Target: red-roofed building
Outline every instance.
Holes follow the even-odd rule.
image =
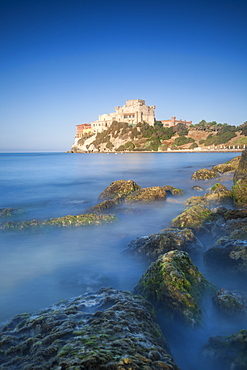
[[[92,132],[91,128],[91,124],[84,123],[86,124],[82,124],[76,125],[76,138],[81,138],[83,135],[87,133]]]

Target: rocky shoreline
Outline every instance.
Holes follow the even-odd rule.
[[[204,169],[196,171],[192,177],[195,181],[215,178],[215,184],[204,196],[194,196],[186,200],[183,212],[171,221],[171,227],[154,234],[133,240],[123,252],[134,255],[147,260],[150,264],[145,273],[131,292],[118,291],[112,288],[103,288],[97,292],[87,294],[61,302],[47,309],[30,314],[18,315],[1,327],[0,345],[0,368],[4,370],[59,369],[92,369],[132,370],[136,369],[151,370],[161,369],[174,370],[178,369],[170,351],[165,332],[160,329],[156,315],[169,321],[171,326],[178,324],[193,331],[197,327],[203,326],[202,301],[206,296],[211,299],[219,315],[239,318],[246,326],[247,314],[247,298],[240,292],[227,290],[213,284],[205,278],[196,265],[197,258],[202,258],[207,269],[213,269],[223,276],[237,277],[246,282],[247,267],[247,150],[240,156],[227,163],[216,166],[210,170]],[[107,215],[108,210],[129,203],[165,202],[168,194],[175,197],[183,193],[182,189],[176,189],[168,185],[149,188],[142,188],[132,180],[119,180],[113,182],[99,197],[100,202],[86,211],[85,216],[93,220],[106,219],[108,223],[115,220],[114,215]],[[209,363],[211,369],[238,370],[247,370],[247,331],[244,326],[242,330],[227,337],[217,336],[210,338],[201,350],[201,358]],[[44,221],[42,226],[80,226],[84,223],[63,222],[67,216],[52,222]],[[228,189],[220,183],[220,176],[230,171],[234,176],[232,189]],[[25,229],[21,223],[4,223],[0,228],[15,230]],[[26,228],[37,227],[37,223],[30,221]],[[194,191],[202,189],[197,184]]]

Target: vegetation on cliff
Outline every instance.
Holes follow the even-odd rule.
[[[203,149],[210,147],[238,146],[242,148],[247,144],[247,121],[240,126],[236,127],[225,123],[207,122],[203,119],[200,123],[190,126],[189,128],[185,125],[180,123],[173,127],[163,127],[161,121],[156,121],[154,126],[140,123],[136,125],[131,125],[121,122],[115,122],[107,129],[91,136],[87,133],[85,136],[78,140],[77,145],[72,148],[73,151],[80,151],[79,147],[84,147],[84,151],[105,152],[112,151],[116,152],[135,151],[160,151],[186,149],[194,149],[199,147]]]

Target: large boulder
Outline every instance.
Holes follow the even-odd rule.
[[[141,298],[128,293],[109,288],[102,289],[96,293],[85,294],[81,296],[61,302],[51,308],[32,314],[19,315],[15,317],[1,328],[1,345],[0,350],[2,370],[30,369],[43,370],[73,369],[90,370],[102,370],[106,369],[117,370],[131,369],[170,370],[179,370],[170,354],[165,340],[155,320],[153,309],[150,303]]]
[[[247,312],[246,300],[244,298],[239,292],[235,291],[231,291],[224,289],[219,289],[221,290],[217,291],[213,297],[213,301],[218,309],[224,314],[231,316],[241,315],[241,316],[246,314]]]
[[[208,180],[217,176],[217,173],[215,171],[208,169],[204,168],[196,171],[192,174],[192,180]]]
[[[175,250],[164,254],[151,264],[144,275],[142,276],[134,290],[135,293],[140,294],[159,308],[163,314],[179,320],[193,327],[200,324],[202,319],[202,315],[200,307],[200,303],[201,295],[207,291],[211,291],[215,289],[213,285],[207,281],[192,262],[187,252]]]
[[[209,203],[216,204],[232,204],[233,196],[232,198],[232,193],[231,191],[227,189],[227,187],[219,183],[217,183],[211,188],[210,192],[206,193],[204,196],[205,200]]]
[[[113,182],[100,194],[99,199],[111,199],[115,198],[124,197],[130,194],[139,189],[140,189],[140,186],[136,184],[133,180],[118,180]]]
[[[148,236],[141,237],[131,241],[126,250],[128,252],[135,255],[143,257],[151,261],[155,261],[161,255],[172,250],[182,250],[188,252],[189,254],[196,255],[202,251],[203,247],[201,243],[191,230],[186,228],[182,229],[174,228],[168,228],[157,234],[152,234]]]
[[[158,201],[167,199],[166,198],[166,192],[161,186],[157,186],[155,187],[151,187],[139,189],[127,196],[126,195],[125,202],[128,203],[144,203]]]
[[[109,209],[115,208],[115,207],[119,205],[123,202],[123,198],[121,197],[115,197],[117,198],[106,200],[105,200],[96,205],[89,208],[84,212],[89,214],[94,213],[101,213]]]
[[[247,149],[245,149],[242,153],[237,170],[235,171],[234,178],[234,184],[232,189],[234,201],[235,201],[235,205],[240,208],[247,208]]]
[[[44,221],[34,220],[29,221],[13,222],[7,222],[0,225],[0,230],[15,230],[36,229],[46,227],[76,227],[92,225],[99,225],[105,223],[110,223],[116,221],[116,217],[111,214],[98,215],[93,213],[91,214],[83,214],[74,216],[70,215],[62,217],[49,219]]]
[[[185,228],[183,227],[190,228],[195,232],[203,231],[208,231],[213,226],[212,222],[217,220],[218,214],[212,211],[208,208],[201,205],[194,205],[184,211],[175,218],[172,220],[171,225],[174,227]]]
[[[247,240],[235,240],[227,238],[221,238],[214,246],[205,252],[204,257],[205,264],[210,268],[220,270],[231,272],[246,274],[247,272]]]
[[[247,330],[242,330],[237,333],[229,336],[223,336],[211,337],[208,342],[204,347],[203,352],[204,357],[210,362],[209,368],[217,369],[232,370],[247,370]]]

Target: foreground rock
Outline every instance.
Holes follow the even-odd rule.
[[[194,205],[187,209],[172,220],[171,224],[173,227],[186,228],[190,228],[195,232],[203,232],[207,231],[212,228],[212,222],[216,221],[218,217],[218,214],[213,212],[208,208],[204,206],[200,205]]]
[[[32,315],[25,314],[16,316],[13,320],[1,327],[1,369],[8,370],[24,369],[47,370],[70,369],[93,370],[107,369],[116,370],[132,369],[159,370],[179,370],[169,352],[167,345],[155,320],[152,306],[142,298],[134,296],[130,293],[118,291],[108,288],[95,293],[87,294],[59,303],[51,308]]]
[[[215,178],[217,175],[218,174],[214,171],[209,169],[203,168],[205,169],[200,169],[196,171],[192,174],[192,180],[209,180],[207,179]]]
[[[224,314],[231,316],[242,316],[246,315],[247,311],[247,309],[246,302],[244,298],[239,292],[226,290],[227,289],[220,289],[220,290],[216,292],[213,298],[213,301],[219,310],[220,311]]]
[[[166,199],[166,191],[160,186],[155,186],[157,187],[153,187],[143,188],[138,190],[133,193],[132,193],[125,198],[125,202],[128,203],[144,203],[157,201]]]
[[[242,155],[240,159],[238,167],[234,175],[234,185],[232,189],[235,203],[236,206],[240,208],[247,208],[247,149],[245,149],[242,153]]]
[[[229,190],[223,185],[219,183],[217,183],[211,188],[210,192],[205,194],[204,197],[206,201],[206,202],[217,205],[222,204],[228,204],[232,205],[233,195],[232,197],[232,192]]]
[[[204,254],[204,259],[205,263],[209,268],[213,269],[217,268],[217,270],[221,269],[224,271],[236,273],[245,274],[247,273],[247,240],[237,240],[221,238],[217,243]]]
[[[0,230],[14,230],[35,229],[52,226],[61,227],[74,227],[90,225],[99,225],[104,223],[108,223],[116,221],[116,217],[113,215],[108,214],[108,215],[85,214],[73,216],[70,215],[58,218],[55,218],[44,221],[33,220],[29,221],[13,222],[6,222],[0,226]]]
[[[122,197],[124,197],[130,194],[139,189],[140,189],[140,186],[136,184],[133,180],[118,180],[113,182],[100,194],[99,199],[106,199],[104,200]]]
[[[141,278],[134,290],[135,293],[140,294],[160,309],[164,315],[168,315],[172,318],[178,319],[191,326],[195,326],[200,324],[202,320],[202,313],[199,305],[202,294],[206,292],[212,291],[216,288],[205,279],[196,266],[192,262],[188,253],[176,250],[167,253],[162,256],[148,268],[146,272]]]
[[[161,255],[172,250],[180,250],[188,252],[189,254],[196,255],[202,252],[203,247],[201,243],[198,239],[193,233],[190,229],[167,228],[161,232],[156,234],[152,234],[148,236],[141,237],[134,240],[128,245],[126,251],[135,255],[143,257],[151,261],[155,261]]]
[[[204,356],[212,362],[211,364],[215,369],[217,368],[227,370],[247,370],[247,330],[242,330],[237,333],[229,336],[219,336],[210,338],[208,344],[204,347],[203,352]]]

